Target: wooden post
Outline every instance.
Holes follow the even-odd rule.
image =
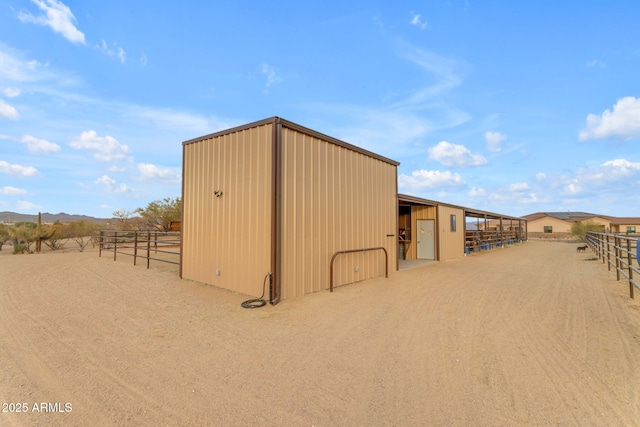
[[[630,298],[634,299],[634,295],[633,274],[633,264],[632,266],[633,260],[631,254],[631,242],[629,238],[626,239],[627,245],[627,250],[628,268],[629,286]]]
[[[99,257],[101,257],[102,248],[103,242],[103,233],[104,233],[101,229],[99,236]]]
[[[620,280],[621,262],[620,258],[621,254],[620,247],[620,237],[616,235],[615,237],[614,235],[614,253],[616,265],[616,280],[618,281]]]
[[[150,265],[150,237],[151,235],[149,230],[147,233],[147,269],[149,269]]]
[[[113,245],[114,253],[114,261],[116,261],[117,245],[117,231],[114,230],[113,241],[114,247]]]
[[[136,231],[134,231],[134,265],[137,265],[137,258],[138,240],[138,232]]]

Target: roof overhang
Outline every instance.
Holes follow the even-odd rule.
[[[445,206],[460,209],[464,211],[466,217],[489,219],[503,219],[511,220],[526,221],[526,219],[520,217],[510,216],[492,212],[465,207],[432,200],[420,198],[419,197],[403,194],[398,194],[398,202],[401,204],[412,204],[426,206]]]

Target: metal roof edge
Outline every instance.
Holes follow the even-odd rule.
[[[274,117],[252,122],[234,127],[218,131],[198,137],[187,140],[182,142],[182,146],[194,143],[224,135],[241,131],[249,129],[271,123],[277,122],[279,118],[275,116]]]
[[[401,163],[365,149],[330,136],[295,123],[282,118],[278,118],[280,123],[285,127],[316,138],[330,142],[334,144],[359,153],[382,161],[393,165],[397,166]]]
[[[479,215],[487,216],[488,218],[497,219],[502,218],[518,220],[526,220],[525,218],[512,216],[486,211],[475,209],[443,202],[436,201],[399,193],[397,196],[399,201],[411,202],[430,206],[446,206],[464,210],[466,216]]]
[[[287,120],[277,116],[274,116],[269,118],[249,123],[224,130],[219,131],[184,141],[182,145],[186,145],[228,134],[245,130],[271,123],[280,124],[285,127],[299,132],[334,144],[395,166],[397,166],[401,163],[394,160],[330,136]]]

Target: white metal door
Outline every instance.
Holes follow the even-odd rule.
[[[435,220],[417,220],[417,259],[424,259],[435,260]]]

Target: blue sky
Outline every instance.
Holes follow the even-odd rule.
[[[632,1],[378,1],[267,2],[234,0],[206,2],[142,1],[0,0],[0,211],[69,213],[108,217],[117,209],[133,210],[157,199],[180,196],[182,141],[275,115],[402,162],[398,170],[399,192],[483,210],[518,216],[540,211],[584,211],[617,216],[640,216],[640,2]]]

